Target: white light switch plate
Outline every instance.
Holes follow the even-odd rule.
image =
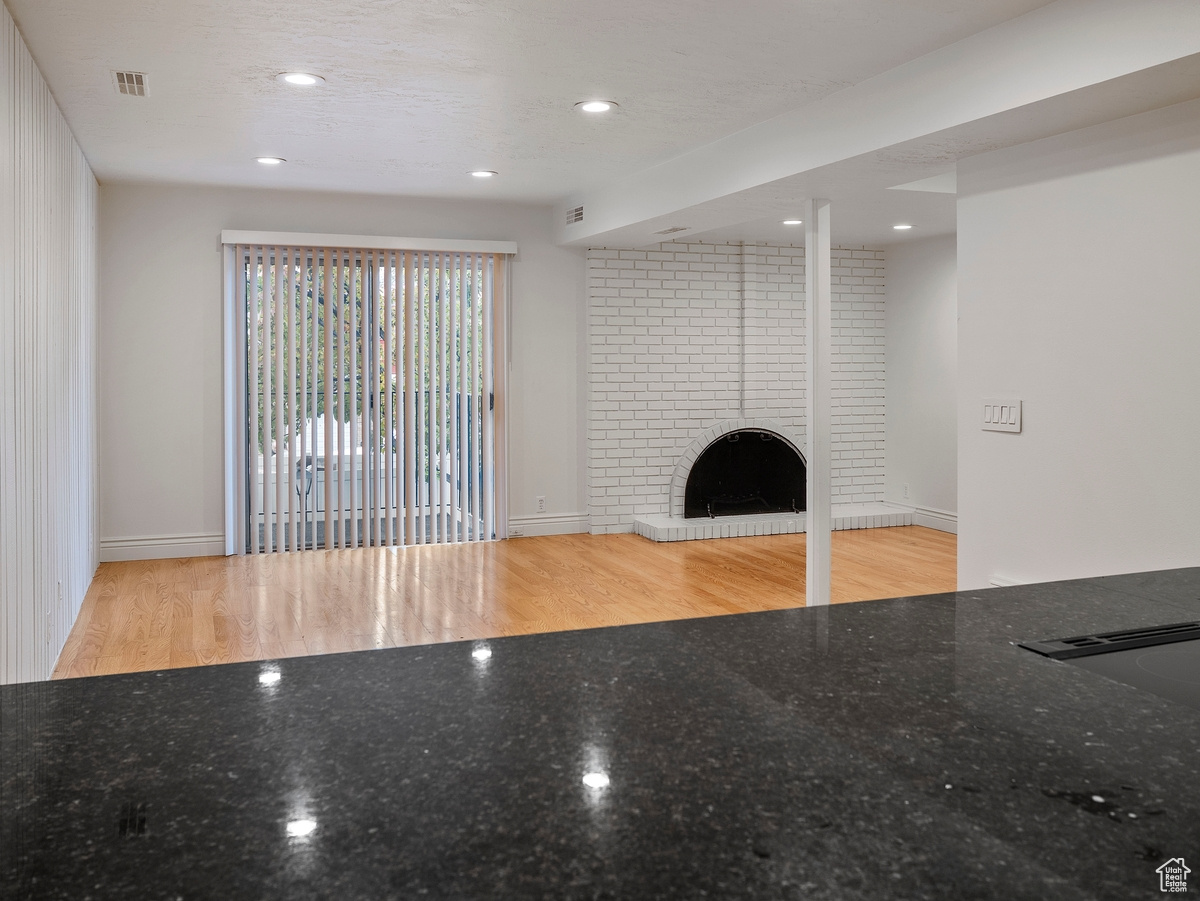
[[[1006,398],[983,398],[983,430],[1011,432],[1021,432],[1022,401],[1018,399]]]

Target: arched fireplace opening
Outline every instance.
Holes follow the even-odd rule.
[[[744,429],[724,434],[708,445],[695,461],[687,478],[684,501],[684,518],[800,512],[806,509],[806,465],[800,453],[787,441],[773,433],[757,429]]]

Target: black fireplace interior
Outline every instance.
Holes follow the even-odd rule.
[[[685,518],[799,512],[806,509],[806,466],[801,456],[790,444],[776,435],[761,430],[739,430],[721,436],[702,452],[692,467],[685,489]]]

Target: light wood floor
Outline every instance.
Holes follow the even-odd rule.
[[[633,535],[592,536],[583,534],[520,539],[471,545],[321,551],[246,557],[211,557],[101,564],[55,670],[54,679],[604,626],[804,606],[805,543],[803,534],[657,544]],[[835,603],[955,590],[956,536],[919,527],[834,532],[831,594]]]

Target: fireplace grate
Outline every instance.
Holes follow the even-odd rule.
[[[806,468],[802,457],[790,443],[774,433],[757,429],[742,429],[722,435],[708,445],[695,461],[687,478],[684,500],[684,518],[708,518],[777,513],[800,513],[804,511],[806,498]]]

